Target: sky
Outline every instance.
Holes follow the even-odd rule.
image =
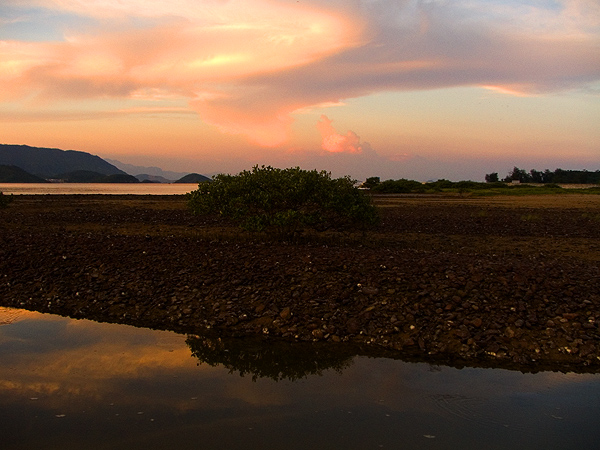
[[[408,178],[422,181],[439,179],[483,181],[485,173],[498,172],[502,178],[515,166],[525,169],[600,170],[600,0],[72,0],[2,0],[0,16],[0,143],[80,150],[125,163],[206,174],[233,173],[259,165],[326,170],[337,176],[349,175],[358,180],[373,176],[388,179]]]

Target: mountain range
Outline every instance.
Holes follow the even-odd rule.
[[[12,145],[0,144],[0,165],[14,166],[18,167],[31,174],[45,179],[49,179],[61,174],[82,170],[91,171],[104,175],[127,174],[98,156],[83,152],[71,150],[62,150],[54,148],[46,148],[32,147],[25,145]]]
[[[115,160],[105,160],[96,155],[80,151],[49,148],[34,147],[23,145],[0,144],[0,182],[17,182],[21,183],[36,182],[43,182],[47,180],[54,180],[68,182],[111,182],[115,183],[132,182],[154,182],[165,183],[174,182],[193,183],[211,180],[207,177],[196,173],[190,174],[165,171],[157,167],[144,167],[125,164]]]
[[[155,166],[139,166],[122,162],[118,160],[105,158],[106,161],[123,171],[137,177],[142,181],[145,179],[155,182],[169,183],[179,179],[188,174],[188,172],[183,172],[167,171]]]

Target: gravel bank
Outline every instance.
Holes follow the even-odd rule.
[[[259,335],[269,339],[340,342],[353,342],[427,360],[535,370],[544,369],[592,371],[600,370],[600,203],[578,208],[508,207],[468,199],[410,198],[380,198],[382,225],[364,238],[345,236],[314,237],[298,243],[270,242],[223,227],[217,229],[214,221],[190,216],[181,197],[99,196],[19,196],[8,209],[0,211],[0,305],[194,334],[215,333],[225,336]]]

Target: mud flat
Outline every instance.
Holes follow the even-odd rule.
[[[512,368],[528,371],[547,369],[600,372],[600,196],[571,194],[528,197],[382,196],[373,198],[381,210],[382,224],[367,235],[325,234],[302,237],[295,242],[282,242],[242,232],[213,218],[194,217],[186,208],[184,196],[21,195],[6,209],[0,211],[0,305],[152,328],[169,329],[194,335],[212,334],[239,337],[260,335],[268,340],[351,342],[380,351],[433,361]]]

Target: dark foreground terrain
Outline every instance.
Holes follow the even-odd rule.
[[[268,339],[355,342],[399,355],[449,363],[509,367],[527,371],[546,369],[599,372],[600,366],[600,195],[576,195],[492,198],[424,196],[384,196],[375,198],[383,217],[380,227],[366,235],[331,234],[303,237],[290,244],[244,233],[211,219],[195,217],[188,212],[183,196],[42,195],[16,197],[8,209],[0,210],[0,305],[201,335],[211,332],[223,336],[261,335]]]

